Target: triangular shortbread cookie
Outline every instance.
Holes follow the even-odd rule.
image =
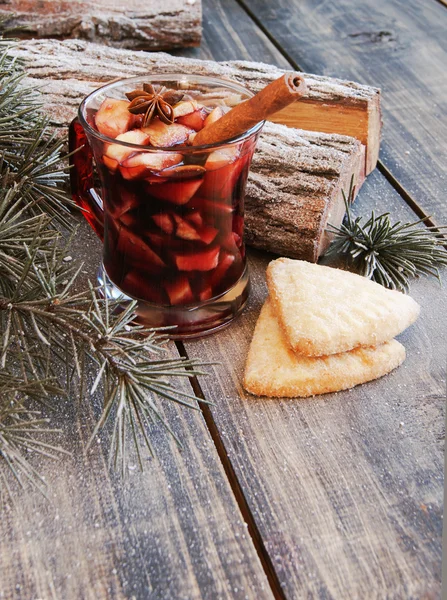
[[[245,389],[253,394],[274,397],[306,397],[318,394],[339,391],[383,376],[401,364],[405,358],[405,348],[395,340],[384,343],[377,347],[358,348],[349,352],[321,357],[307,357],[294,353],[287,345],[283,332],[276,319],[271,301],[268,299],[262,309],[255,330],[249,351],[245,370],[244,383]]]
[[[280,258],[270,263],[267,270],[267,282],[272,302],[280,324],[292,349],[307,356],[318,356],[344,352],[360,346],[376,345],[392,339],[415,321],[418,316],[420,308],[416,301],[401,292],[390,290],[362,276],[338,269],[298,260]]]

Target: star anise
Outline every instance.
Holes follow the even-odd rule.
[[[180,101],[184,94],[176,90],[169,90],[164,86],[154,86],[151,84],[143,84],[143,90],[138,89],[125,94],[130,101],[128,109],[132,114],[138,114],[145,113],[143,121],[143,127],[147,126],[151,121],[153,117],[158,116],[160,120],[167,124],[171,124],[174,122],[173,109],[173,105]]]

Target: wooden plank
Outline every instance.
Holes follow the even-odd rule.
[[[259,27],[257,27],[235,0],[211,0],[202,3],[202,18],[203,26],[201,47],[191,48],[186,48],[174,53],[184,57],[218,61],[237,60],[252,61],[255,57],[258,61],[288,69],[290,64],[268,39]]]
[[[132,453],[126,480],[109,470],[106,463],[108,438],[106,434],[87,456],[85,448],[100,410],[99,397],[80,402],[74,397],[56,403],[51,425],[60,428],[64,433],[47,438],[71,451],[72,455],[55,462],[39,459],[38,466],[48,485],[48,501],[36,491],[16,489],[13,496],[16,505],[2,506],[0,525],[0,598],[27,600],[31,598],[81,600],[144,598],[163,600],[170,598],[186,598],[193,600],[208,598],[273,599],[270,587],[200,411],[177,408],[164,400],[162,411],[185,446],[181,451],[161,426],[153,427],[150,434],[158,458],[145,460],[145,470],[142,474]],[[85,263],[84,277],[93,279],[100,259],[99,243],[84,222],[71,253]],[[191,390],[186,379],[179,389]],[[178,354],[173,344],[169,352]]]
[[[398,338],[407,348],[407,361],[391,375],[348,391],[307,399],[277,400],[255,397],[245,393],[241,384],[244,364],[254,326],[266,293],[264,274],[269,257],[251,252],[253,293],[245,312],[231,327],[211,337],[185,343],[188,355],[219,361],[214,376],[200,381],[206,397],[216,401],[211,411],[223,443],[277,572],[287,598],[435,598],[440,594],[442,534],[444,395],[446,351],[444,341],[447,329],[443,316],[447,308],[447,298],[437,282],[422,279],[412,284],[412,295],[422,304],[422,315],[417,323]],[[354,209],[360,214],[368,214],[372,210],[390,210],[394,218],[405,220],[414,218],[380,174],[372,174],[365,184]]]
[[[436,283],[422,280],[412,287],[413,293],[424,306],[421,320],[400,338],[408,349],[408,359],[400,369],[386,378],[350,392],[301,401],[258,399],[243,393],[241,379],[248,345],[265,293],[264,270],[269,258],[251,251],[253,294],[244,313],[230,328],[207,340],[187,343],[188,354],[218,357],[223,366],[215,370],[215,378],[200,382],[207,395],[217,399],[212,414],[224,445],[287,597],[342,598],[400,597],[405,598],[439,597],[440,587],[443,475],[445,348],[439,342],[443,337],[436,322],[445,311],[446,300]],[[226,19],[225,26],[213,22],[213,31],[227,31],[232,44],[215,44],[213,56],[219,60],[249,58],[240,49],[242,41],[256,57],[269,50],[277,58],[273,45],[257,31],[252,34],[246,16],[228,0],[221,0]],[[406,220],[415,218],[378,172],[369,177],[355,205],[358,214],[368,214],[373,209],[391,210],[393,218]],[[303,44],[290,32],[290,45],[303,49]],[[204,18],[204,36],[207,40],[208,20]],[[390,378],[399,380],[390,388]],[[287,68],[283,57],[278,65]]]
[[[447,122],[443,115],[447,114],[446,40],[447,14],[444,7],[436,2],[419,3],[415,0],[407,1],[404,11],[399,0],[366,0],[357,4],[347,0],[329,3],[322,0],[280,0],[274,3],[266,3],[261,0],[241,0],[272,37],[301,68],[322,74],[355,79],[364,83],[380,86],[383,90],[384,125],[381,160],[401,186],[430,214],[441,221],[446,219],[445,204],[446,185],[444,172],[447,161]]]
[[[6,19],[6,26],[15,30],[18,36],[23,38],[38,37],[55,37],[60,39],[77,38],[112,45],[116,47],[137,48],[154,50],[178,48],[188,46],[199,46],[201,39],[201,0],[171,0],[168,12],[165,6],[157,0],[132,0],[124,4],[116,0],[96,0],[92,3],[81,0],[70,1],[64,0],[9,0],[0,2],[0,15]]]
[[[155,73],[177,72],[216,76],[236,80],[256,92],[285,72],[274,66],[256,62],[228,61],[221,63],[191,59],[187,60],[161,53],[128,52],[78,41],[41,40],[18,44],[12,52],[26,61],[28,76],[24,82],[36,86],[38,80],[45,78],[47,82],[42,91],[45,108],[52,114],[55,124],[66,122],[69,108],[74,115],[79,99],[97,87],[100,82],[107,82],[113,78],[140,75],[148,72]],[[380,91],[376,88],[337,79],[304,74],[307,87],[306,100],[301,107],[298,100],[286,114],[285,125],[294,125],[313,131],[323,131],[356,137],[366,148],[365,169],[368,174],[376,164],[380,137]],[[284,120],[279,112],[271,119],[277,122]],[[46,55],[46,60],[42,62],[42,55]],[[356,114],[354,127],[352,118]]]
[[[207,340],[222,349],[220,356],[228,360],[229,348],[237,369],[218,373],[218,394],[221,434],[250,505],[256,508],[254,515],[258,524],[267,523],[261,531],[282,581],[288,590],[298,583],[309,597],[330,597],[317,575],[305,568],[316,563],[342,591],[337,597],[348,597],[341,578],[347,574],[348,585],[355,577],[357,588],[362,590],[360,597],[369,597],[380,586],[378,597],[392,594],[385,586],[392,579],[394,584],[403,570],[406,577],[415,563],[421,564],[412,587],[417,588],[419,574],[425,569],[429,584],[434,572],[433,595],[439,592],[440,506],[442,470],[440,466],[441,442],[434,439],[441,427],[439,415],[443,392],[438,385],[442,372],[430,349],[428,335],[421,338],[424,349],[423,358],[414,373],[420,377],[415,387],[421,399],[411,402],[411,410],[425,412],[424,425],[417,429],[422,420],[418,416],[410,426],[410,440],[400,437],[399,415],[406,410],[405,387],[408,381],[401,379],[399,395],[386,401],[401,402],[396,414],[389,404],[389,413],[375,413],[382,406],[377,397],[371,405],[370,396],[363,396],[360,400],[343,397],[318,399],[302,416],[303,403],[261,402],[255,399],[246,400],[232,397],[239,384],[243,354],[248,342],[242,335],[250,335],[256,315],[248,310],[231,328]],[[225,2],[232,11],[228,46],[214,50],[224,54],[223,58],[237,58],[244,43],[256,57],[262,52],[269,53],[271,47],[263,50],[262,35],[239,37],[237,33],[247,27],[241,15]],[[399,479],[411,458],[409,452],[420,451],[414,439],[418,434],[422,447],[429,437],[427,453],[435,448],[428,470],[425,451],[420,463],[420,474]],[[310,471],[310,495],[302,506],[298,506],[286,497],[290,488],[302,490],[301,482],[306,482]],[[370,548],[362,534],[383,523],[381,509],[387,515],[391,533],[385,539],[380,528]],[[362,484],[355,482],[356,470],[368,469],[378,451],[382,452],[373,478]],[[379,176],[368,198],[368,211],[376,196],[382,196],[391,205],[389,188]],[[350,485],[346,486],[336,460],[340,449],[352,460],[345,464]],[[383,436],[392,434],[389,451],[374,448],[377,428]],[[342,570],[338,574],[340,530],[350,535],[344,550]],[[373,519],[370,525],[359,523],[359,514],[363,517],[370,501]],[[298,454],[305,460],[301,480],[297,465],[289,462]],[[311,485],[319,474],[328,476],[330,484],[315,487]],[[253,277],[255,288],[263,285],[263,272],[256,269]],[[329,507],[326,516],[317,506],[322,496],[324,508],[330,500],[336,509]],[[261,298],[257,294],[250,303],[251,311],[260,307]],[[359,560],[362,566],[372,564],[365,579],[364,571],[356,572]],[[410,597],[402,586],[394,597]],[[365,451],[360,464],[359,454],[352,451],[359,447]],[[401,561],[409,555],[409,567],[405,570]],[[304,424],[297,439],[297,420]],[[224,344],[225,336],[230,335],[231,346]],[[426,503],[420,506],[417,501],[422,494]],[[312,552],[311,558],[302,551],[309,547]],[[383,553],[375,556],[371,550],[382,549]],[[359,502],[363,512],[358,513],[355,502]],[[274,489],[280,472],[285,474]],[[445,307],[437,295],[433,300]],[[344,560],[349,553],[350,569]],[[273,417],[272,426],[268,425],[268,416]],[[401,527],[402,538],[394,532]],[[398,544],[397,558],[392,555]],[[435,328],[436,314],[430,330]],[[281,439],[283,429],[286,433],[285,440]],[[381,494],[384,488],[387,494],[384,499]],[[228,395],[223,383],[230,387]],[[329,435],[331,444],[324,444]],[[271,475],[273,484],[267,484]],[[410,410],[405,415],[414,416]],[[312,531],[314,524],[320,528]],[[334,543],[330,537],[335,532]],[[390,550],[385,546],[391,541]]]

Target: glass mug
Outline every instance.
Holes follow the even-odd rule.
[[[69,141],[71,169],[70,173],[73,198],[82,209],[86,219],[103,242],[103,262],[99,271],[98,280],[108,297],[121,300],[122,305],[136,298],[138,320],[150,327],[176,326],[169,334],[172,339],[195,337],[212,332],[230,323],[243,308],[248,298],[250,284],[247,269],[243,235],[244,221],[244,190],[254,150],[263,122],[230,141],[204,146],[152,147],[118,141],[101,134],[94,126],[94,115],[105,98],[126,99],[125,94],[148,83],[182,91],[202,104],[233,104],[253,96],[249,90],[236,83],[209,77],[179,74],[140,76],[113,82],[95,91],[84,99],[70,128]],[[99,178],[100,192],[95,186]]]

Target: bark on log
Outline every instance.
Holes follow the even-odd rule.
[[[271,81],[281,76],[285,72],[274,66],[262,63],[239,61],[218,62],[176,57],[163,53],[128,52],[78,41],[38,40],[19,45],[15,52],[27,59],[30,80],[45,78],[64,80],[63,89],[74,109],[80,98],[102,83],[121,77],[129,77],[143,74],[176,72],[214,75],[235,80],[256,92]],[[274,116],[270,120],[306,130],[340,134],[354,137],[367,147],[365,169],[367,175],[376,167],[380,143],[381,118],[379,89],[353,82],[304,73],[308,92],[307,96]],[[58,112],[59,101],[53,102],[50,96],[49,101]],[[70,78],[76,87],[70,89]],[[58,95],[56,83],[54,91]],[[83,81],[79,82],[80,72]]]
[[[246,202],[246,239],[248,244],[283,255],[315,261],[327,246],[328,238],[325,229],[328,222],[339,226],[344,214],[344,206],[341,190],[347,190],[352,174],[358,191],[365,177],[365,147],[354,137],[301,130],[267,122],[260,138],[247,185]],[[25,60],[27,73],[24,84],[41,89],[45,110],[55,124],[65,129],[76,113],[80,100],[103,82],[119,77],[158,72],[192,72],[204,74],[212,73],[241,81],[253,89],[258,89],[266,82],[275,78],[279,72],[276,68],[255,63],[216,63],[178,58],[163,54],[145,54],[113,49],[84,42],[47,40],[22,43],[15,46],[13,54]],[[379,93],[365,86],[310,75],[306,75],[314,106],[331,100],[335,102],[354,97],[355,101]]]
[[[293,129],[277,124],[267,123],[259,139],[246,188],[246,241],[249,245],[281,255],[315,262],[328,246],[331,237],[326,230],[328,223],[339,227],[345,213],[345,208],[342,191],[348,191],[352,175],[358,191],[364,180],[364,155],[365,147],[352,137]]]
[[[78,38],[122,48],[136,48],[150,50],[162,50],[200,45],[202,32],[201,21],[202,17],[201,0],[170,0],[169,5],[157,0],[130,0],[124,4],[118,0],[97,0],[90,2],[83,0],[11,0],[0,2],[0,16],[14,14],[7,22],[8,27],[19,28],[16,33],[21,37],[35,37]]]

